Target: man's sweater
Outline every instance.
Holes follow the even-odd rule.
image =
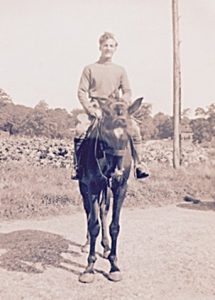
[[[89,104],[90,99],[95,98],[107,98],[114,93],[118,93],[121,89],[121,96],[124,100],[131,101],[131,91],[128,80],[126,72],[124,68],[111,62],[102,63],[99,61],[95,63],[87,66],[86,66],[83,71],[80,81],[78,89],[78,97],[80,102],[86,111],[88,110]]]

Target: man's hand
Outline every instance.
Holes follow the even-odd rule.
[[[90,106],[87,108],[87,114],[91,117],[96,118],[98,118],[96,119],[101,118],[102,113],[100,108],[96,107],[96,108],[93,106],[94,107]]]

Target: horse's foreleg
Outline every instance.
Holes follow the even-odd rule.
[[[102,236],[101,245],[102,245],[104,249],[103,256],[104,258],[108,258],[109,253],[110,251],[108,235],[107,217],[109,209],[110,203],[110,193],[109,193],[106,191],[104,191],[102,197],[102,201],[100,207],[100,214],[102,229]]]
[[[111,251],[108,257],[109,260],[111,265],[110,273],[108,278],[113,281],[118,281],[122,279],[119,267],[117,265],[117,241],[120,229],[119,220],[121,208],[126,194],[126,186],[118,188],[114,191],[113,209],[112,216],[112,221],[110,225],[110,234],[112,242],[111,247]]]
[[[88,220],[88,230],[90,237],[90,249],[88,259],[88,264],[84,272],[80,275],[79,279],[81,282],[88,283],[92,282],[94,278],[94,266],[96,259],[95,250],[96,240],[99,233],[100,227],[98,219],[98,215],[99,207],[97,199],[97,196],[93,196],[92,199],[92,203],[90,212]]]

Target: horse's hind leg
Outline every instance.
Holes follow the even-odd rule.
[[[94,266],[96,259],[95,250],[96,240],[99,233],[100,227],[98,219],[99,206],[98,201],[98,197],[94,195],[92,197],[91,208],[88,221],[88,229],[90,236],[90,250],[88,258],[88,264],[85,270],[81,275],[80,273],[79,281],[83,282],[84,283],[89,283],[93,281],[94,279]]]
[[[102,199],[100,207],[100,216],[102,228],[102,237],[101,244],[103,247],[104,248],[103,255],[104,258],[108,258],[108,257],[110,250],[108,234],[108,230],[107,217],[110,205],[110,192],[106,190],[102,192]]]

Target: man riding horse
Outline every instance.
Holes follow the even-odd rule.
[[[138,110],[141,105],[143,98],[136,99],[130,106],[126,100],[110,97],[107,99],[97,99],[101,110],[101,118],[94,120],[87,132],[86,137],[77,151],[79,164],[78,176],[80,193],[82,197],[87,219],[87,243],[90,247],[88,256],[86,269],[79,275],[79,281],[83,283],[89,283],[94,280],[95,272],[94,266],[97,259],[96,254],[96,242],[101,228],[102,234],[101,244],[104,250],[103,257],[108,259],[111,267],[107,278],[112,281],[120,281],[122,277],[117,261],[117,243],[120,230],[120,214],[123,203],[125,199],[128,185],[127,183],[131,169],[133,152],[135,152],[131,141],[132,121],[132,116]],[[108,233],[108,224],[107,215],[111,206],[112,212],[111,221],[109,225],[109,236]],[[109,243],[109,237],[111,237],[111,246]]]
[[[111,97],[116,99],[116,100],[120,98],[129,103],[131,100],[131,91],[126,72],[123,67],[112,63],[112,57],[117,48],[118,44],[113,34],[106,32],[100,37],[99,42],[101,55],[99,60],[96,63],[86,66],[83,71],[78,88],[78,98],[90,120],[101,117],[101,111],[100,106],[98,103],[98,99],[105,101]],[[133,156],[135,168],[135,178],[144,178],[149,176],[148,172],[145,165],[141,160],[142,147],[141,140],[142,142],[139,125],[133,118],[132,121],[131,140],[136,154]],[[75,180],[78,179],[78,171],[77,152],[86,135],[86,128],[84,128],[83,132],[78,131],[78,136],[75,137],[74,142],[75,149],[74,154],[74,164],[71,178]]]

